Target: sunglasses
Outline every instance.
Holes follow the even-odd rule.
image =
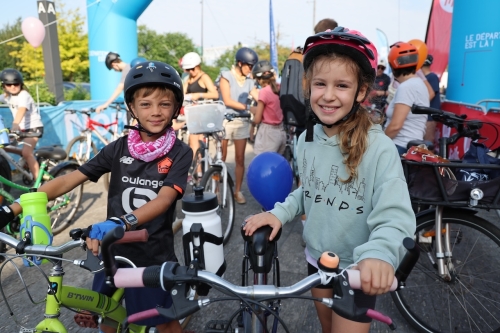
[[[19,83],[7,84],[9,83],[4,83],[4,86],[10,87],[11,86],[17,87],[21,85]]]
[[[379,66],[376,68],[384,70],[386,67],[382,66]]]
[[[305,43],[304,54],[307,52],[311,45],[320,39],[330,40],[337,39],[355,42],[357,44],[363,48],[370,59],[374,60],[375,56],[373,52],[366,46],[372,44],[369,40],[364,37],[353,34],[348,32],[349,31],[342,27],[337,27],[330,31],[326,31],[315,35],[308,38]]]
[[[186,71],[190,72],[195,70],[197,68],[189,68],[191,69],[186,69]]]
[[[254,65],[246,63],[245,65],[249,67],[250,71],[252,69]]]

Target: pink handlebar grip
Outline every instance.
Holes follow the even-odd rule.
[[[127,323],[132,323],[158,316],[159,314],[158,310],[155,308],[153,309],[151,309],[137,313],[130,315],[127,320],[129,322]]]
[[[349,278],[349,283],[352,289],[361,289],[360,272],[359,270],[349,270],[349,269],[345,271],[347,271]],[[397,279],[395,277],[391,286],[390,291],[393,291],[397,289],[398,283]]]
[[[121,288],[144,287],[144,284],[142,279],[145,266],[140,268],[119,268],[114,276],[114,283],[116,287]]]

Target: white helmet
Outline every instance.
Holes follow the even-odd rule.
[[[387,68],[387,64],[385,59],[384,58],[380,58],[378,62],[378,66],[384,66],[382,67]]]
[[[181,63],[182,68],[185,69],[191,69],[201,64],[201,57],[195,52],[190,52],[183,56]]]

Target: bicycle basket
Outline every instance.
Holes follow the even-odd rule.
[[[214,102],[212,103],[200,104],[184,106],[184,110],[188,131],[192,134],[197,134],[218,132],[224,129],[223,125],[224,115],[226,113],[226,109],[223,103],[219,102]]]

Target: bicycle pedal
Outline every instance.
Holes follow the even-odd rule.
[[[205,328],[204,333],[222,333],[227,331],[228,332],[232,332],[232,328],[229,321],[221,320],[211,320],[206,324]]]
[[[82,311],[82,312],[75,314],[74,319],[77,325],[84,328],[98,328],[99,325],[98,320],[98,316],[97,314],[93,314],[87,311]]]

